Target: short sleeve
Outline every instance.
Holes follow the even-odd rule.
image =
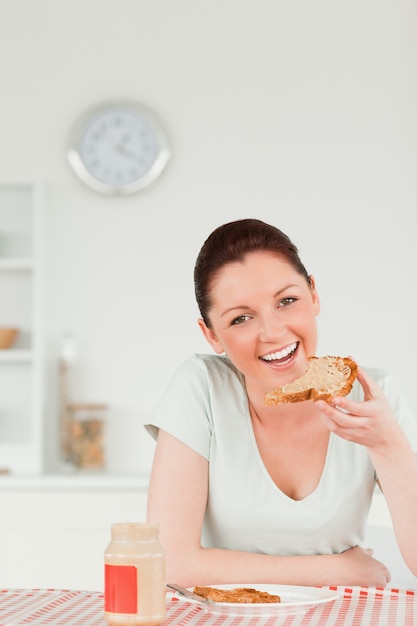
[[[403,391],[402,391],[392,375],[389,371],[370,368],[365,368],[372,378],[378,383],[388,400],[399,424],[402,428],[411,446],[413,452],[417,453],[417,417],[413,412],[407,400]]]
[[[413,412],[405,397],[404,393],[399,388],[391,374],[388,373],[381,383],[381,387],[389,401],[398,421],[406,435],[414,453],[417,453],[417,417]]]
[[[145,425],[146,430],[156,439],[160,428],[178,439],[208,460],[210,453],[210,444],[212,433],[212,419],[210,401],[210,387],[207,369],[203,361],[194,356],[183,363],[174,374],[166,390],[151,415],[149,423]]]

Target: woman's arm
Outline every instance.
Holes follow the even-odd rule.
[[[210,584],[255,582],[263,583],[311,585],[356,585],[385,586],[390,578],[388,570],[371,556],[370,552],[357,547],[337,555],[299,556],[274,556],[230,550],[206,548],[201,548],[201,533],[208,495],[208,461],[171,435],[161,430],[158,437],[148,495],[148,521],[159,523],[161,542],[167,552],[167,581],[187,586]]]
[[[417,456],[413,451],[402,429],[396,420],[388,401],[381,389],[362,368],[358,368],[358,379],[364,390],[364,402],[353,402],[345,398],[337,398],[334,403],[349,413],[344,413],[321,401],[316,403],[328,428],[345,439],[366,446],[380,485],[388,504],[398,544],[404,560],[413,574],[417,576],[417,545],[416,538],[417,516]]]

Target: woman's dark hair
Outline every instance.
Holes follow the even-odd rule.
[[[282,257],[311,285],[310,277],[299,257],[297,248],[292,242],[287,235],[277,228],[257,219],[243,219],[224,224],[215,229],[209,236],[204,243],[197,258],[194,270],[194,280],[196,300],[202,317],[207,326],[210,327],[209,312],[211,305],[210,293],[213,280],[221,269],[226,265],[235,262],[242,262],[248,253],[259,251],[270,252]]]

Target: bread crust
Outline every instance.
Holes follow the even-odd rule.
[[[335,396],[345,396],[350,392],[357,377],[357,363],[349,357],[332,356],[314,357],[309,357],[309,367],[305,374],[291,383],[275,389],[268,393],[264,399],[266,405],[273,406],[280,404],[299,402],[307,400],[323,400],[329,403]]]
[[[193,590],[198,595],[216,602],[241,603],[249,603],[253,604],[258,603],[279,603],[281,600],[280,596],[271,594],[267,592],[257,590],[253,588],[246,588],[244,587],[225,590],[212,587],[195,586]]]

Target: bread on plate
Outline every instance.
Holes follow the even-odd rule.
[[[243,603],[279,603],[281,600],[280,596],[272,594],[252,588],[246,588],[246,587],[230,589],[221,589],[213,587],[195,586],[193,592],[214,602]]]

